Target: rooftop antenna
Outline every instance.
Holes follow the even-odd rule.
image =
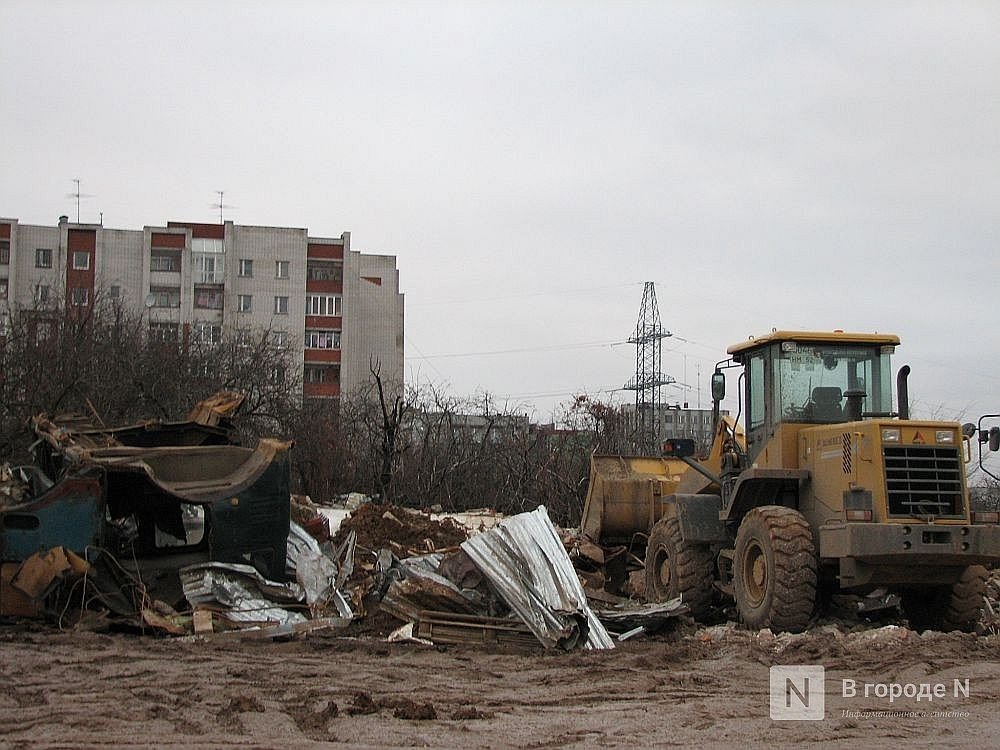
[[[673,335],[663,329],[656,299],[654,282],[645,282],[643,297],[635,332],[627,341],[636,344],[636,366],[634,378],[624,385],[624,389],[636,391],[636,414],[640,447],[650,454],[656,450],[659,440],[662,405],[662,387],[676,382],[674,378],[662,373],[662,340]]]
[[[238,208],[239,207],[223,203],[224,191],[220,190],[214,191],[218,194],[219,198],[217,203],[211,204],[211,207],[219,210],[220,224],[224,224],[224,209]]]
[[[75,184],[76,188],[75,192],[66,195],[67,198],[75,198],[76,201],[77,213],[76,223],[80,224],[80,216],[81,198],[90,198],[96,196],[81,193],[81,181],[78,177],[72,180]]]

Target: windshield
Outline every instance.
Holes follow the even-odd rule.
[[[892,400],[890,358],[892,346],[849,346],[834,344],[807,344],[792,342],[782,342],[776,366],[775,399],[779,406],[782,421],[793,421],[815,423],[832,423],[848,421],[846,393],[853,390],[865,392],[861,410],[863,415],[884,415],[890,413]]]

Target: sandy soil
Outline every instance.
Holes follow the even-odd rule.
[[[799,745],[814,741],[830,747],[985,747],[1000,734],[1000,636],[917,633],[899,627],[844,633],[828,626],[794,637],[751,634],[731,626],[699,629],[687,625],[661,638],[627,642],[616,651],[563,653],[492,651],[462,647],[435,647],[339,637],[319,632],[291,641],[277,642],[222,636],[205,639],[159,639],[146,636],[68,632],[7,624],[0,626],[0,747],[187,746],[303,747],[332,743],[358,747],[566,747]],[[824,664],[827,678],[825,719],[818,721],[774,721],[769,718],[769,666],[776,664]],[[841,698],[841,679],[881,682],[947,684],[948,696],[934,701]],[[864,710],[920,710],[922,716],[857,716]],[[952,695],[953,680],[969,680],[970,697]]]

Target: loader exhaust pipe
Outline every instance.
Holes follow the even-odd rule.
[[[909,365],[903,365],[898,372],[897,377],[897,383],[898,417],[902,420],[909,420],[908,391],[907,379],[911,369]]]

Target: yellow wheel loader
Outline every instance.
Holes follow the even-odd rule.
[[[896,335],[778,331],[729,347],[729,358],[718,363],[712,381],[716,433],[708,455],[695,460],[693,440],[666,440],[662,457],[594,456],[581,530],[604,548],[625,548],[613,561],[642,560],[647,600],[658,601],[681,596],[697,619],[707,613],[718,596],[733,598],[742,621],[749,627],[798,632],[806,628],[816,609],[818,592],[868,593],[883,586],[899,594],[914,629],[973,630],[983,604],[986,566],[1000,561],[1000,527],[997,513],[975,513],[970,508],[965,466],[971,460],[973,436],[997,450],[1000,430],[977,430],[974,425],[908,419],[907,365],[893,378],[889,360],[900,340]],[[729,370],[738,370],[739,415],[718,417]],[[624,563],[608,573],[608,582],[621,583],[627,568]]]

